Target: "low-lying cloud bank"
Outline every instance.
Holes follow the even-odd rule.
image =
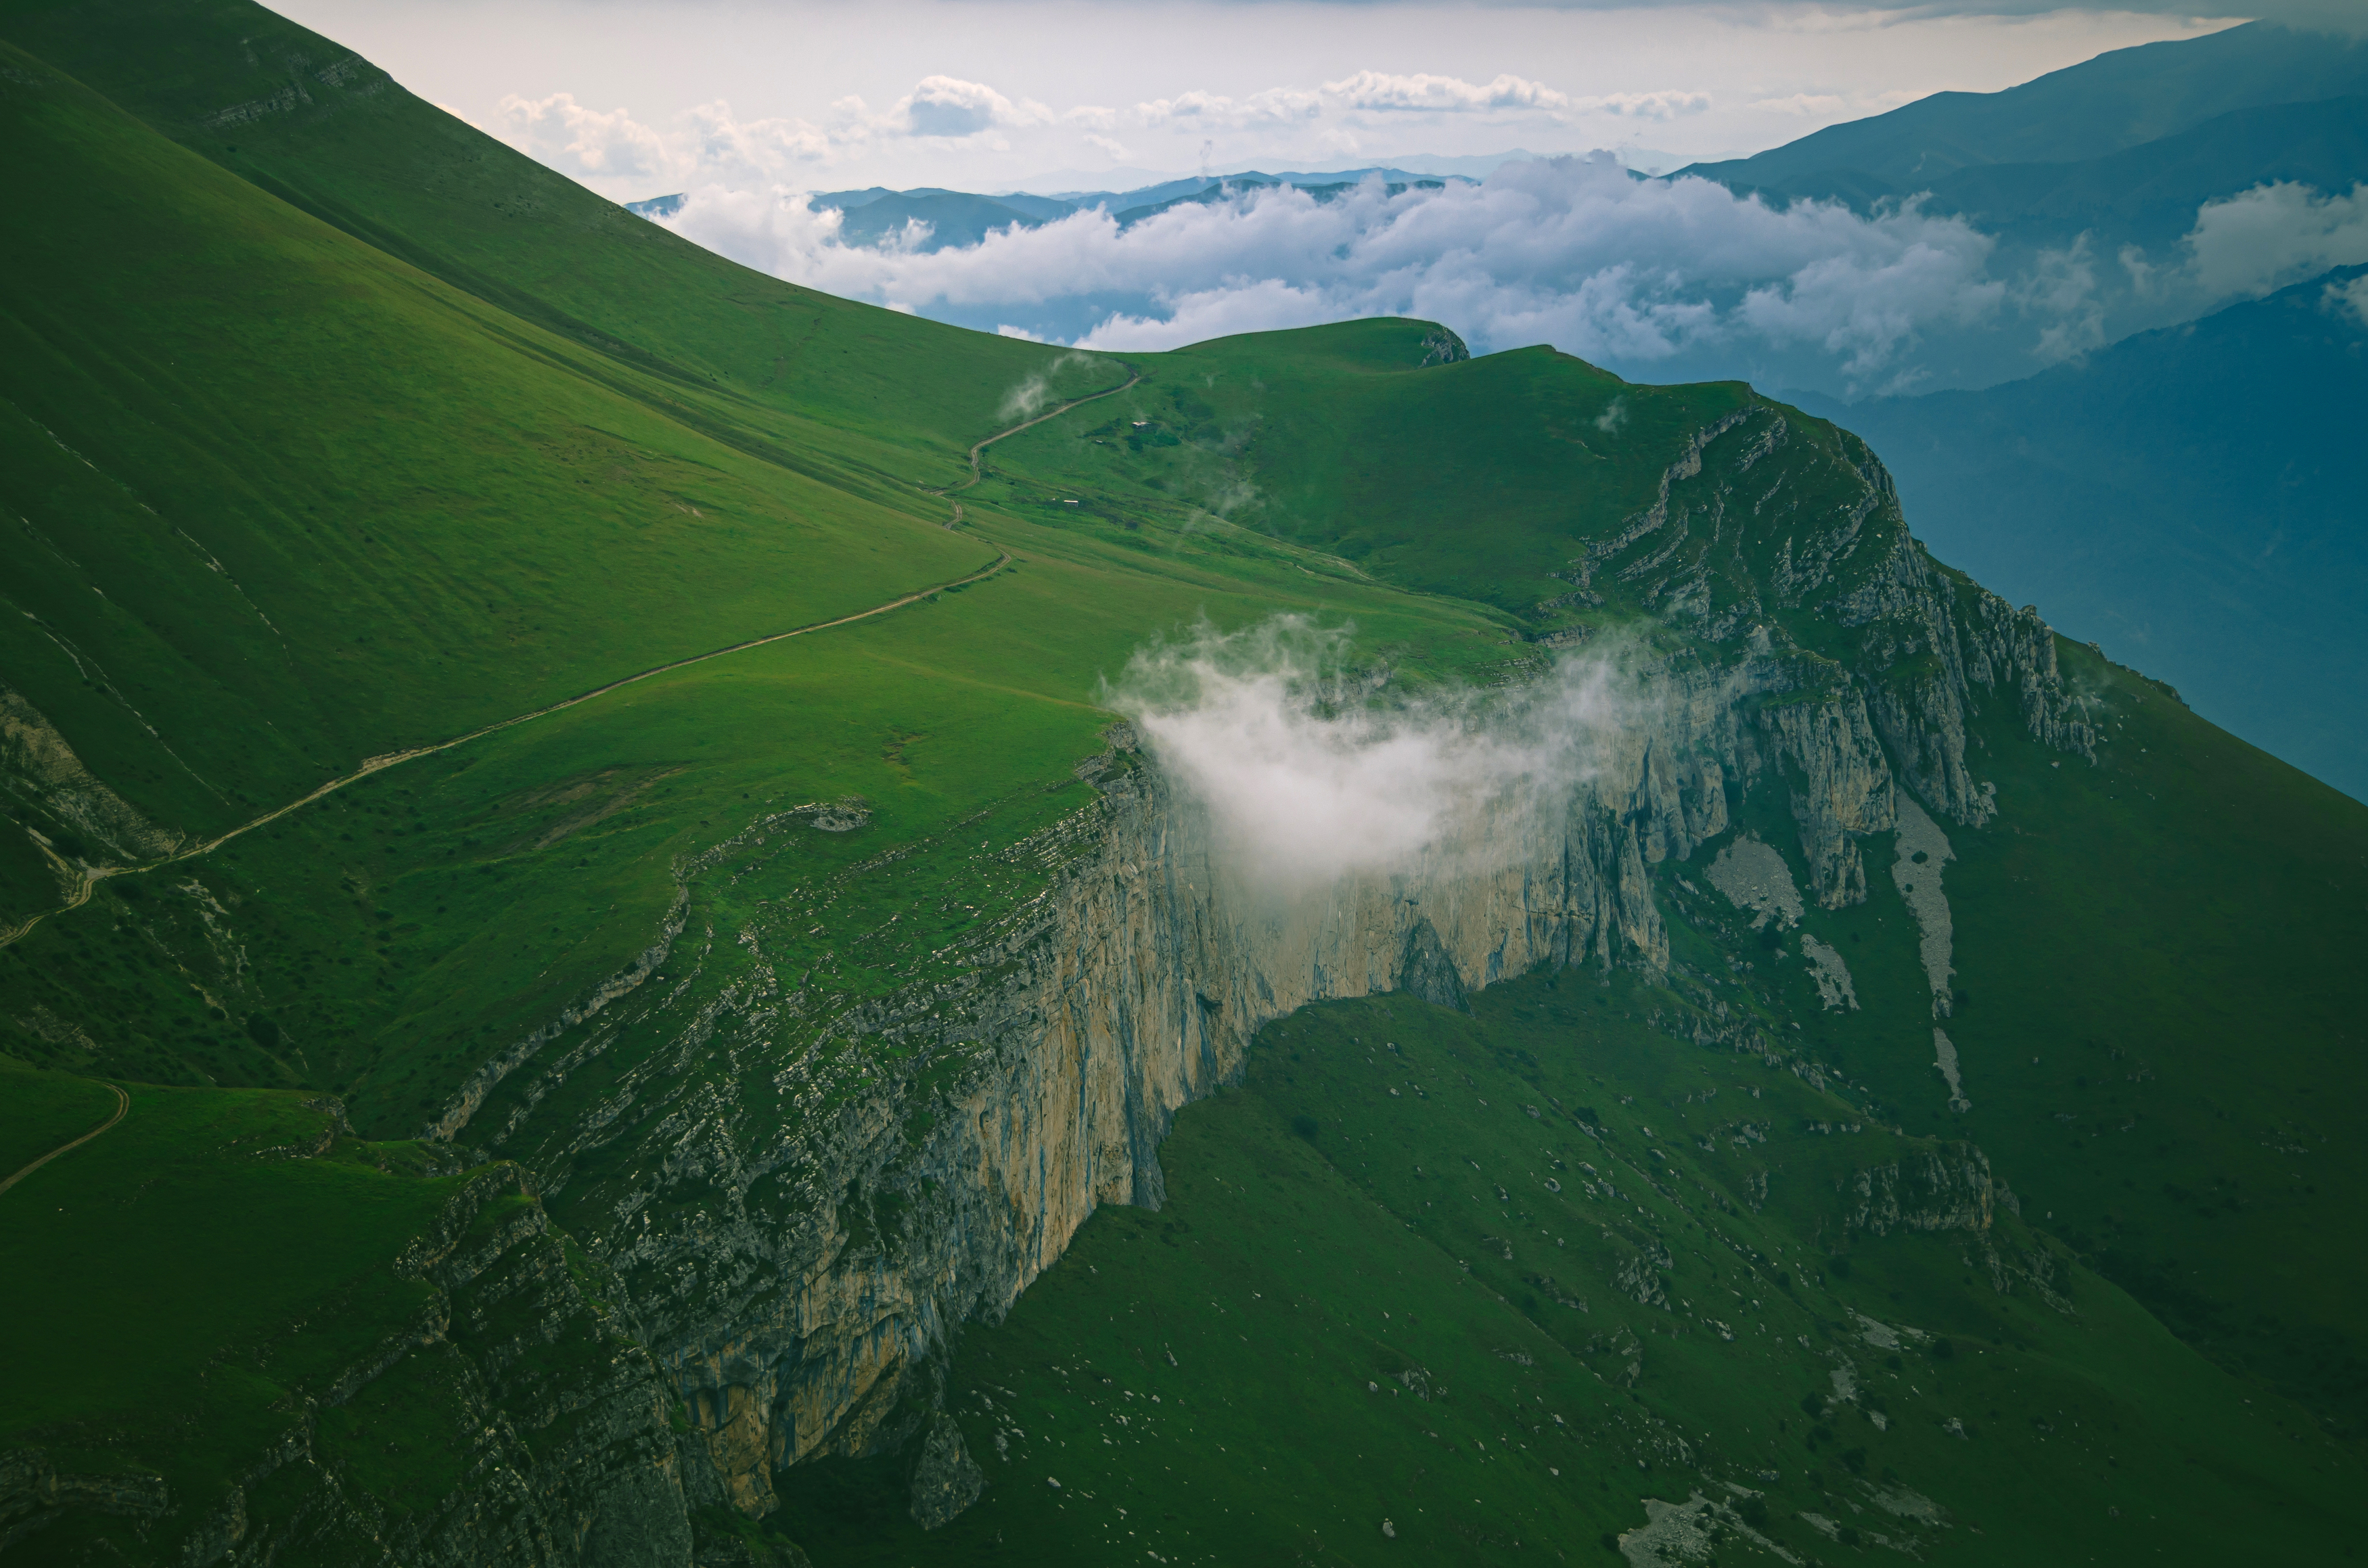
[[[1384,708],[1369,705],[1356,674],[1343,664],[1347,634],[1283,616],[1235,633],[1208,629],[1141,651],[1102,700],[1130,717],[1179,793],[1206,811],[1216,848],[1248,885],[1283,893],[1318,892],[1350,875],[1410,871],[1418,864],[1461,871],[1484,871],[1523,837],[1514,827],[1558,813],[1650,715],[1650,706],[1611,655],[1565,658],[1549,676],[1510,694],[1451,693]]]
[[[1391,193],[1376,181],[1330,201],[1276,187],[1175,209],[1123,230],[1103,211],[995,233],[977,245],[922,253],[919,233],[875,248],[840,244],[839,216],[780,189],[700,187],[668,223],[695,242],[790,281],[973,325],[1099,349],[1158,349],[1231,334],[1388,313],[1440,320],[1481,352],[1544,342],[1637,379],[1666,381],[1726,376],[1845,396],[1985,383],[2035,370],[2141,327],[2172,322],[2368,256],[2368,187],[2332,197],[2294,186],[2268,187],[2202,208],[2194,231],[2169,255],[2092,256],[2086,243],[2008,258],[1973,223],[1907,202],[1861,215],[1830,202],[1774,207],[1702,179],[1643,180],[1602,154],[1505,165],[1485,182]]]

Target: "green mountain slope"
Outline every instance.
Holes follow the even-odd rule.
[[[823,465],[837,486],[905,500],[916,476],[943,484],[1013,380],[1053,357],[1022,343],[986,344],[973,335],[882,331],[881,312],[767,279],[655,229],[418,99],[351,51],[255,6],[211,9],[164,0],[51,6],[20,0],[8,10],[5,36],[103,94],[160,132],[297,207],[505,311],[652,377],[682,416],[776,460]]]
[[[42,1363],[0,1390],[0,1546],[28,1562],[575,1563],[1162,1559],[1824,1558],[1889,1544],[1947,1561],[2342,1553],[2357,1535],[2361,1341],[2348,1143],[2368,815],[1929,560],[1860,440],[1736,385],[1643,389],[1542,349],[1475,360],[1427,323],[1368,322],[1117,361],[974,335],[793,290],[693,251],[442,118],[335,47],[252,7],[14,8],[0,108],[41,184],[6,244],[12,640],[0,656],[10,932],[0,949],[0,1142],[15,1168],[87,1132],[125,1086],[125,1119],[0,1191],[6,1334]],[[1524,687],[1572,650],[1618,649],[1648,698],[1554,820],[1506,826],[1489,875],[1429,863],[1285,908],[1259,905],[1105,685],[1147,641],[1282,616],[1343,630],[1334,699]]]
[[[496,311],[255,190],[17,53],[6,101],[13,143],[28,148],[40,213],[17,228],[7,374],[8,498],[21,528],[10,588],[10,681],[42,713],[92,715],[75,751],[149,825],[120,827],[124,854],[220,831],[379,754],[436,742],[644,667],[857,610],[977,569],[993,556],[942,529],[943,505],[912,489],[883,506],[884,483],[831,486],[713,429],[655,378]],[[90,242],[110,246],[123,265],[96,271],[76,259]],[[117,193],[96,215],[75,192]],[[1029,363],[985,347],[989,362]]]
[[[1725,1560],[1781,1561],[1884,1547],[1944,1561],[2209,1561],[2245,1553],[2265,1507],[2291,1508],[2284,1539],[2340,1556],[2346,1515],[2323,1449],[2297,1459],[2291,1406],[2248,1406],[2240,1385],[2173,1341],[2136,1303],[1997,1209],[1978,1243],[1948,1211],[1981,1191],[1966,1143],[1926,1144],[1861,1122],[1832,1123],[1833,1102],[1786,1073],[1670,1044],[1640,1020],[1649,994],[1537,976],[1481,993],[1469,1017],[1404,997],[1321,1009],[1269,1030],[1241,1089],[1186,1113],[1169,1147],[1179,1176],[1167,1207],[1102,1213],[1007,1323],[963,1344],[950,1396],[989,1483],[979,1504],[938,1536],[917,1529],[905,1508],[910,1460],[829,1460],[790,1481],[788,1517],[817,1562],[1012,1562],[1017,1545],[1056,1562],[1107,1562],[1114,1550],[1193,1563],[1292,1551],[1306,1562],[1429,1561],[1685,1562],[1690,1536]],[[1902,1213],[1865,1201],[1893,1179]],[[1988,1271],[2038,1265],[2000,1291]],[[1677,1506],[1648,1522],[1638,1491]]]

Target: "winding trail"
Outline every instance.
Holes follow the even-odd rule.
[[[402,763],[446,751],[496,733],[576,706],[641,681],[721,657],[877,617],[937,594],[981,581],[1002,570],[1013,558],[997,544],[997,560],[967,576],[920,588],[886,602],[842,617],[745,641],[639,671],[577,695],[487,724],[441,742],[366,758],[353,772],[330,779],[307,793],[256,818],[155,859],[126,866],[89,868],[67,861],[51,850],[43,851],[53,866],[74,881],[64,900],[58,907],[26,917],[20,924],[0,929],[0,949],[27,936],[42,919],[85,904],[100,880],[156,869],[203,855],[347,787]],[[982,439],[968,449],[971,478],[958,485],[928,493],[949,498],[953,513],[944,528],[954,528],[963,521],[963,508],[950,497],[978,483],[983,477],[984,449],[1091,402],[1117,395],[1140,383],[1139,370],[1121,385],[1076,399]],[[0,1185],[1,1192],[36,1166],[28,1166]]]
[[[117,1105],[114,1114],[98,1127],[34,1160],[0,1182],[1,1195],[42,1166],[108,1131],[122,1119],[129,1108],[129,1096],[123,1089],[112,1084],[105,1084],[106,1087],[116,1096]]]
[[[1053,419],[1086,403],[1118,395],[1139,384],[1142,379],[1141,371],[1133,371],[1127,381],[1116,387],[1074,399],[1044,413],[983,439],[969,449],[967,456],[972,473],[970,479],[956,486],[928,492],[948,498],[980,483],[983,478],[983,453],[986,447]],[[944,526],[949,528],[959,527],[964,517],[961,502],[951,502],[953,515]]]

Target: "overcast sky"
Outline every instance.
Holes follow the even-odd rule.
[[[1347,167],[1426,154],[1551,153],[1622,147],[1696,158],[1754,151],[1942,89],[1995,90],[2118,47],[2204,33],[2235,19],[2133,11],[1876,10],[1841,6],[1487,6],[1118,0],[894,0],[862,5],[655,0],[296,0],[279,8],[386,66],[407,86],[611,198],[629,199],[707,185],[820,190],[870,185],[1047,189],[1139,183],[1138,172]]]

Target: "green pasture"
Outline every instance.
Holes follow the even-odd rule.
[[[430,1298],[426,1282],[397,1278],[390,1266],[454,1194],[459,1178],[429,1178],[409,1149],[331,1139],[333,1115],[284,1090],[188,1088],[134,1083],[126,1117],[100,1137],[51,1162],[0,1196],[0,1318],[16,1350],[0,1398],[0,1441],[34,1441],[49,1462],[66,1472],[143,1471],[162,1476],[178,1511],[214,1499],[298,1418],[298,1406],[383,1344],[411,1329]],[[0,1061],[0,1141],[11,1151],[69,1142],[112,1113],[113,1097],[90,1080]],[[93,1532],[74,1523],[41,1534],[42,1551],[63,1550]]]
[[[1882,1546],[1958,1562],[2228,1561],[2260,1550],[2331,1558],[2347,1551],[2349,1457],[2293,1440],[2310,1420],[2286,1401],[2261,1400],[2172,1338],[2115,1287],[2075,1265],[2060,1278],[2062,1304],[1997,1290],[1967,1251],[2047,1245],[2003,1211],[1990,1232],[1838,1235],[1837,1176],[1946,1148],[1866,1125],[1863,1109],[1749,1057],[1676,1046],[1638,1019],[1676,998],[1572,972],[1491,987],[1468,1018],[1403,997],[1310,1008],[1262,1034],[1243,1086],[1183,1112],[1163,1153],[1171,1196],[1160,1210],[1105,1209],[1003,1324],[964,1336],[948,1399],[990,1484],[973,1509],[926,1537],[904,1512],[908,1455],[791,1471],[773,1528],[825,1562],[1235,1561],[1620,1562],[1611,1543],[1646,1522],[1639,1498],[1721,1497],[1735,1512],[1714,1533],[1717,1560],[1773,1561],[1737,1524],[1801,1557]],[[1659,1248],[1650,1305],[1614,1285],[1621,1266]],[[1845,1366],[1857,1392],[1832,1399]]]

